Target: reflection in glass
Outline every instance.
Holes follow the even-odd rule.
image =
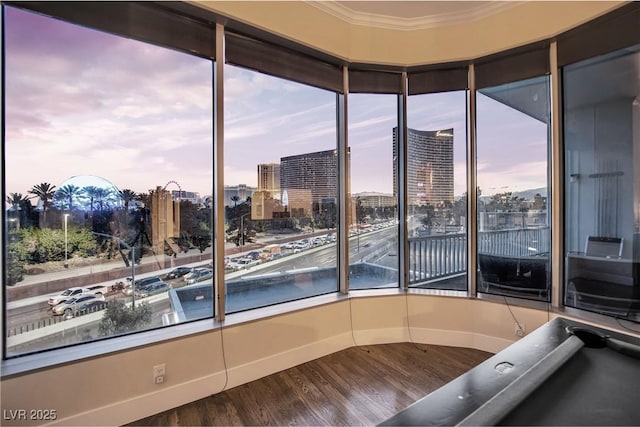
[[[225,102],[225,262],[226,310],[230,313],[337,291],[337,253],[336,246],[337,204],[336,97],[334,93],[225,64],[225,85],[228,98]]]
[[[566,215],[565,227],[566,269],[565,276],[565,305],[636,321],[640,315],[640,240],[639,235],[640,217],[640,106],[640,45],[598,57],[567,66],[563,69]]]
[[[195,269],[211,269],[212,211],[208,202],[212,187],[212,118],[211,61],[75,25],[5,6],[6,61],[5,92],[6,111],[4,148],[5,164],[6,266],[6,351],[11,356],[165,326],[179,320],[179,308],[172,299],[175,291],[192,283],[184,278]],[[211,276],[202,275],[197,281],[211,294]],[[214,316],[211,303],[196,318]]]
[[[407,172],[408,176],[407,191],[409,246],[409,285],[413,287],[461,290],[467,290],[467,249],[466,237],[467,233],[466,152],[466,91],[449,92],[419,95],[413,95],[408,98]],[[396,145],[397,130],[394,130],[394,150]]]
[[[548,142],[550,125],[549,78],[545,76],[479,90],[477,96],[477,132],[478,234],[478,291],[545,301],[549,301],[550,265],[550,235],[548,201]]]
[[[348,219],[349,227],[349,260],[350,264],[349,285],[350,289],[360,289],[390,287],[398,287],[398,247],[397,194],[394,185],[395,160],[390,132],[397,126],[397,95],[363,94],[350,94],[349,99],[349,143],[350,147],[351,203]]]

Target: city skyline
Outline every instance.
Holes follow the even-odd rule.
[[[45,182],[58,186],[72,176],[95,175],[107,179],[118,188],[144,192],[172,181],[178,182],[183,190],[198,192],[203,197],[212,194],[213,180],[212,66],[210,61],[170,50],[92,30],[6,6],[6,57],[5,192],[27,194],[33,186]],[[231,66],[225,64],[225,135],[224,184],[257,186],[256,164],[278,162],[281,157],[308,152],[334,149],[336,144],[336,97],[334,93]],[[392,95],[349,94],[348,135],[351,152],[351,193],[374,192],[393,194],[392,141],[390,131],[397,123],[397,97]],[[489,104],[485,109],[490,118],[486,124],[500,127],[499,135],[480,141],[478,152],[489,154],[478,160],[479,184],[486,189],[513,191],[546,186],[546,153],[518,157],[509,141],[518,140],[537,148],[546,146],[546,136],[523,131],[531,119],[508,107]],[[454,128],[454,196],[466,192],[466,136],[464,91],[439,94],[411,96],[408,100],[408,127],[424,130]],[[479,137],[483,136],[484,123],[478,123]]]

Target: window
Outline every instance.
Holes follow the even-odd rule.
[[[225,216],[226,220],[225,267],[226,311],[230,313],[337,291],[337,185],[338,169],[336,122],[336,93],[230,65],[225,65]]]
[[[397,127],[397,95],[389,94],[371,94],[360,93],[349,95],[349,130],[351,193],[351,213],[348,217],[349,227],[349,260],[350,264],[349,285],[350,289],[398,287],[398,212],[396,182],[394,175],[396,160],[393,149],[393,129]]]
[[[6,234],[4,267],[6,324],[5,355],[14,356],[159,327],[172,323],[171,312],[179,312],[175,291],[192,283],[187,278],[196,271],[212,271],[212,210],[209,201],[213,183],[212,61],[182,52],[188,47],[172,45],[170,49],[99,31],[10,7],[4,7],[5,64],[4,183]],[[143,4],[108,5],[109,17],[125,11],[133,23],[144,14],[138,33],[160,28],[160,35],[171,31],[172,19],[160,19],[161,25],[155,26],[158,11]],[[102,17],[90,8],[103,8],[101,4],[74,5],[71,11],[51,3],[40,6],[80,16],[85,10],[97,22]],[[203,285],[200,294],[212,293],[211,275],[202,274],[192,281]],[[118,34],[129,35],[117,26],[117,20],[107,19],[105,30]],[[213,307],[198,312],[195,318],[213,317]],[[184,30],[181,41],[189,40],[189,31]]]
[[[408,96],[407,170],[408,176],[407,200],[408,210],[409,269],[409,286],[421,288],[467,290],[467,225],[466,104],[467,90],[456,90],[448,92],[419,94]],[[462,81],[466,86],[466,72]]]
[[[550,285],[550,222],[548,204],[548,155],[550,124],[549,77],[543,76],[482,88],[477,93],[477,177],[478,191],[477,198],[478,292],[548,301]]]
[[[637,321],[640,311],[639,243],[640,163],[640,45],[631,47],[571,64],[563,68],[564,107],[565,196],[565,247],[566,251],[565,302],[568,306]]]

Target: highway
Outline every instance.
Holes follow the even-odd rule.
[[[291,250],[283,250],[283,258],[253,266],[247,269],[227,274],[225,279],[230,280],[241,277],[253,277],[276,272],[287,272],[303,269],[337,266],[337,246],[334,242],[295,253]],[[350,263],[365,261],[387,266],[397,268],[396,243],[397,227],[391,227],[356,235],[350,237]],[[44,295],[40,298],[33,298],[21,304],[11,304],[7,311],[6,328],[10,336],[21,335],[20,330],[25,334],[30,334],[32,330],[46,327],[55,322],[65,321],[59,316],[53,316],[49,306],[46,301],[50,295]],[[49,338],[41,338],[28,347],[28,351],[35,351],[45,345],[54,346],[63,345],[72,338],[67,336],[61,343],[59,337],[53,336]],[[161,315],[169,310],[168,300],[166,294],[154,297],[152,305],[156,322]],[[94,339],[97,335],[97,326],[99,322],[91,319],[91,323],[83,325],[81,333],[76,326],[76,334],[90,335]],[[131,301],[131,297],[119,293],[108,297],[107,300],[116,300]],[[176,287],[185,285],[181,278],[168,281]],[[140,278],[156,274],[162,276],[167,273],[170,269],[142,275]],[[27,350],[27,344],[23,344],[20,350]],[[56,330],[64,329],[64,325],[60,325]],[[300,235],[300,239],[309,237]],[[105,287],[114,283],[105,283]]]

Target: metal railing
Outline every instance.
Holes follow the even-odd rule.
[[[466,273],[467,269],[467,233],[457,233],[409,238],[409,285],[442,279]],[[550,238],[549,227],[514,229],[478,232],[478,253],[497,255],[508,257],[543,256],[549,253],[550,247]]]

